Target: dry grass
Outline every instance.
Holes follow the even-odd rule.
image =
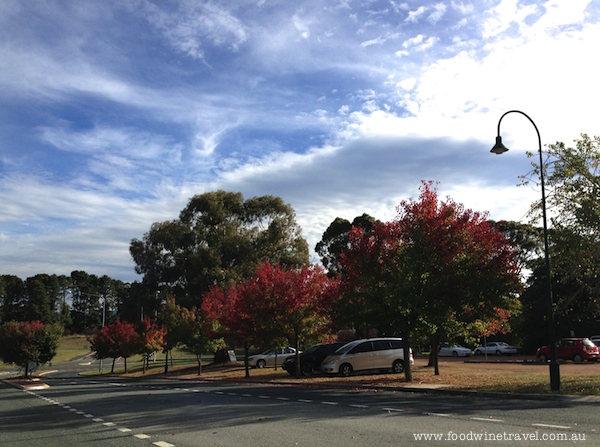
[[[460,359],[440,359],[440,375],[435,376],[433,368],[427,367],[427,358],[417,358],[413,370],[413,383],[404,382],[404,375],[382,374],[370,374],[354,375],[348,378],[323,375],[310,378],[296,379],[280,368],[251,369],[249,378],[245,378],[245,370],[241,361],[222,366],[204,366],[202,376],[197,375],[197,366],[190,363],[170,368],[168,377],[178,378],[252,382],[261,383],[298,383],[317,386],[338,385],[361,387],[368,386],[372,387],[437,386],[447,386],[454,389],[518,393],[592,395],[600,395],[600,363],[586,363],[580,364],[566,363],[561,365],[561,391],[557,393],[549,391],[549,369],[547,365],[533,363],[530,358],[502,358],[502,363],[493,358],[486,363],[480,358]],[[163,377],[164,362],[152,365],[143,377]],[[141,367],[133,363],[129,363],[130,377],[142,377]]]

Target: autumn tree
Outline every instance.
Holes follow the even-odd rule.
[[[111,373],[114,373],[115,360],[121,356],[124,360],[124,365],[125,373],[127,373],[127,358],[139,352],[140,350],[140,343],[139,338],[132,323],[123,323],[118,320],[114,323],[103,327],[96,333],[94,337],[88,338],[92,351],[94,351],[96,359],[112,358]]]
[[[405,358],[408,359],[411,337],[418,331],[428,333],[436,343],[450,331],[455,331],[477,320],[497,319],[507,311],[514,311],[519,307],[515,294],[520,288],[519,271],[514,250],[507,239],[487,222],[486,215],[474,212],[448,198],[444,201],[440,201],[432,182],[423,182],[419,200],[404,200],[398,208],[398,216],[394,221],[381,225],[375,224],[370,235],[356,229],[351,235],[351,247],[342,257],[349,276],[352,296],[357,296],[357,302],[369,309],[370,320],[377,323],[384,334],[398,329],[404,339]],[[412,380],[410,364],[405,362],[406,381]],[[437,373],[437,358],[434,358]]]
[[[164,341],[164,337],[166,333],[166,329],[159,327],[151,322],[147,316],[135,326],[135,330],[138,336],[139,352],[142,356],[143,360],[143,375],[145,373],[150,355],[163,349]]]
[[[44,324],[38,321],[22,322],[16,322],[6,322],[0,325],[0,360],[6,363],[17,365],[25,371],[25,377],[28,373],[28,363],[34,363],[40,365],[50,362],[55,355],[63,328],[58,324]]]
[[[267,258],[293,267],[308,263],[308,247],[300,232],[293,209],[279,197],[263,196],[244,200],[242,194],[222,191],[217,191],[194,196],[180,214],[179,219],[154,224],[141,240],[133,239],[130,245],[130,252],[136,264],[136,272],[144,276],[144,283],[152,290],[157,290],[162,286],[167,286],[180,304],[188,308],[199,305],[202,296],[214,284],[227,287],[230,282],[239,283],[254,273],[255,266],[262,263]]]

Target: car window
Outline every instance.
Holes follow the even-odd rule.
[[[387,350],[391,349],[391,346],[389,341],[387,340],[378,340],[373,342],[375,351]]]
[[[402,349],[403,347],[402,340],[390,340],[390,342],[392,349]]]
[[[373,351],[372,344],[369,340],[369,342],[364,342],[354,347],[350,352],[352,354],[368,352]]]
[[[576,341],[572,340],[567,340],[566,346],[571,347],[575,346],[577,345]]]
[[[595,346],[595,344],[591,342],[592,341],[585,339],[587,340],[582,340],[583,345],[590,347],[591,345],[591,347]]]
[[[284,353],[286,354],[290,354],[295,352],[293,348],[287,347],[284,349]]]
[[[340,354],[344,354],[351,350],[354,346],[357,346],[353,343],[349,343],[339,348],[335,351],[335,354],[342,355]]]

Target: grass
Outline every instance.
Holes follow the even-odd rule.
[[[368,374],[354,375],[348,378],[323,375],[310,378],[296,379],[280,368],[251,369],[249,378],[245,378],[245,370],[242,362],[235,362],[222,366],[205,365],[201,376],[197,376],[197,366],[195,361],[181,361],[170,367],[168,377],[178,378],[235,381],[248,381],[258,383],[300,383],[304,385],[323,386],[342,385],[352,387],[388,387],[395,388],[412,386],[449,387],[453,389],[505,393],[557,394],[570,395],[600,395],[600,364],[578,364],[566,363],[561,366],[561,392],[551,392],[549,388],[549,366],[530,362],[501,363],[494,361],[478,363],[456,359],[440,359],[440,376],[435,376],[432,368],[427,367],[427,358],[417,357],[413,372],[413,383],[404,382],[404,375],[382,374]],[[163,378],[164,360],[151,365],[144,375],[139,364],[128,361],[128,377]],[[115,371],[121,376],[125,376],[121,368]]]

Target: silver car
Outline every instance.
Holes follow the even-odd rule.
[[[248,359],[249,365],[253,367],[262,368],[269,366],[275,366],[275,362],[277,362],[277,365],[281,365],[288,358],[294,356],[296,352],[295,348],[289,346],[282,348],[274,348],[257,355],[250,356]]]
[[[346,377],[351,375],[354,371],[375,370],[383,370],[387,371],[391,369],[393,373],[399,374],[404,372],[404,356],[402,338],[374,338],[368,339],[358,340],[348,343],[340,348],[333,354],[327,357],[323,362],[321,366],[322,370],[332,374],[339,374]],[[415,363],[411,351],[409,360],[411,365]]]
[[[489,342],[483,347],[477,347],[474,351],[475,355],[491,354],[500,355],[504,354],[511,355],[517,355],[517,348],[508,344],[504,342]]]

